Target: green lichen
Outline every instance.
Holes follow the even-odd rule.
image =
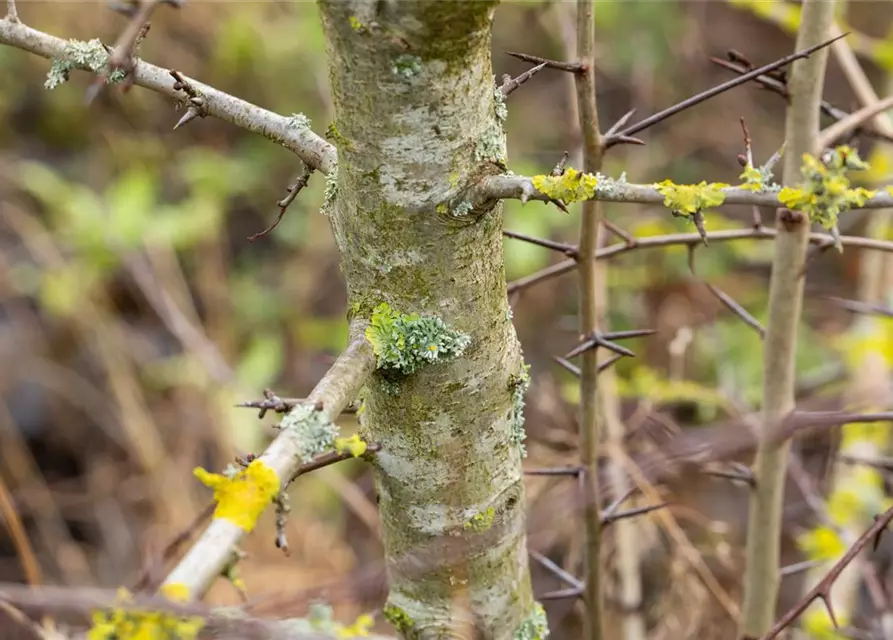
[[[757,193],[779,190],[781,187],[773,182],[774,175],[771,167],[767,166],[754,167],[753,165],[748,164],[738,178],[742,180],[742,184],[738,185],[739,188]]]
[[[460,218],[465,217],[473,210],[473,206],[470,202],[466,201],[462,201],[453,207],[451,212],[454,217],[458,217]]]
[[[543,175],[537,175],[532,178],[533,186],[542,193],[550,198],[561,200],[566,203],[571,203],[590,199],[595,195],[598,183],[598,177],[592,174],[581,172],[569,167],[561,176]]]
[[[494,90],[494,95],[495,115],[500,124],[504,124],[508,115],[507,108],[501,88],[497,86]]]
[[[463,524],[463,528],[470,531],[481,532],[488,530],[492,526],[495,519],[495,509],[491,506],[482,512],[475,515]]]
[[[349,150],[353,149],[351,144],[341,133],[334,121],[328,125],[325,137],[333,142],[337,147]]]
[[[366,26],[354,15],[349,16],[349,24],[353,30],[359,33],[365,33],[367,30]]]
[[[296,438],[298,449],[297,456],[303,464],[309,462],[316,456],[332,448],[339,431],[324,411],[318,411],[313,405],[297,404],[282,420],[279,427],[283,430],[291,430],[300,435]]]
[[[402,314],[392,310],[387,303],[381,303],[373,312],[370,325],[366,330],[365,335],[378,359],[378,367],[383,370],[399,372],[407,375],[415,372],[420,366],[454,358],[460,356],[470,343],[470,335],[450,329],[440,318],[415,314]]]
[[[93,39],[87,42],[71,39],[66,45],[64,58],[52,58],[51,66],[44,85],[46,89],[51,90],[68,81],[70,71],[76,68],[83,68],[97,74],[106,74],[106,84],[117,84],[126,78],[127,72],[122,69],[116,69],[108,73],[108,66],[109,55],[99,39]]]
[[[320,212],[326,215],[330,214],[334,205],[338,191],[338,184],[337,165],[326,177],[324,196],[324,200]]]
[[[857,151],[845,145],[825,153],[820,160],[809,154],[804,154],[801,169],[804,181],[799,187],[785,187],[779,193],[779,199],[786,207],[806,213],[811,222],[818,223],[828,229],[836,228],[840,213],[855,208],[862,207],[868,199],[875,195],[874,191],[861,188],[850,188],[850,181],[846,174],[850,170],[866,170],[870,166],[860,158]]]
[[[287,127],[291,129],[298,128],[307,128],[309,129],[311,125],[311,121],[309,117],[302,113],[293,113],[289,118],[287,123]]]
[[[394,626],[398,633],[405,634],[413,630],[415,624],[411,617],[402,608],[388,603],[383,610],[384,617]]]
[[[421,72],[422,59],[417,56],[409,54],[402,54],[396,58],[392,67],[392,73],[405,78],[410,78],[417,75]]]
[[[523,363],[519,374],[510,376],[509,384],[512,400],[512,405],[509,416],[509,440],[520,449],[522,457],[526,457],[527,453],[523,442],[527,436],[524,426],[525,420],[523,411],[525,406],[525,395],[530,385],[531,379],[529,373],[530,365]]]
[[[506,138],[504,130],[499,124],[494,122],[475,143],[475,159],[479,162],[491,162],[499,164],[503,163],[506,158]]]
[[[533,610],[522,623],[514,635],[514,640],[543,640],[548,637],[550,633],[548,625],[548,621],[543,607],[540,603],[536,602]]]
[[[664,197],[664,204],[674,215],[687,216],[693,216],[705,210],[721,206],[725,200],[725,195],[722,189],[730,185],[723,183],[707,183],[703,181],[696,185],[678,185],[669,180],[665,180],[652,186]]]

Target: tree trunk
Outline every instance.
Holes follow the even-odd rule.
[[[460,198],[463,190],[482,175],[498,173],[505,154],[504,107],[496,93],[490,58],[490,29],[495,2],[321,1],[335,114],[328,136],[338,145],[338,170],[327,188],[328,214],[340,250],[352,317],[370,317],[377,304],[386,303],[396,312],[436,316],[472,339],[462,356],[428,365],[409,375],[395,376],[379,369],[367,388],[363,421],[366,436],[381,443],[376,472],[390,591],[386,613],[404,637],[433,638],[450,637],[511,638],[536,610],[531,591],[526,548],[519,417],[525,372],[507,301],[503,260],[501,205],[487,211],[475,211]]]

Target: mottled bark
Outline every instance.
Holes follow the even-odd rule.
[[[367,436],[382,444],[377,460],[377,483],[390,590],[386,612],[404,637],[458,637],[511,638],[533,609],[525,540],[524,494],[516,426],[517,390],[524,364],[507,305],[501,236],[502,205],[474,211],[458,195],[480,175],[497,173],[504,156],[503,107],[496,97],[490,57],[490,29],[494,2],[402,2],[321,2],[335,112],[331,136],[338,146],[339,164],[328,212],[341,255],[352,317],[367,317],[383,301],[397,312],[433,315],[472,338],[469,348],[457,359],[432,363],[405,377],[376,372],[367,388],[363,421]]]

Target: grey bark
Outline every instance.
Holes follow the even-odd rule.
[[[496,96],[490,57],[490,28],[495,2],[353,1],[321,2],[334,106],[339,163],[329,215],[340,252],[353,317],[368,317],[382,301],[398,312],[434,315],[471,337],[470,347],[458,359],[430,364],[409,376],[397,377],[378,371],[368,384],[363,420],[368,438],[382,443],[377,460],[377,486],[390,589],[386,613],[405,638],[464,637],[510,639],[534,608],[528,571],[520,445],[512,438],[517,406],[512,399],[524,365],[507,304],[501,237],[503,212],[497,203],[488,210],[471,210],[459,195],[482,176],[497,173],[504,158],[503,110]]]

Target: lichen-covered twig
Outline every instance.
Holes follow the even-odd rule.
[[[757,484],[751,493],[747,537],[747,558],[740,635],[749,639],[762,635],[772,624],[780,578],[779,568],[783,490],[790,442],[770,437],[776,427],[794,407],[795,363],[797,338],[802,306],[804,261],[810,237],[809,225],[803,215],[799,223],[791,223],[780,214],[770,283],[769,316],[764,344],[763,416],[754,468]],[[795,62],[790,76],[791,104],[787,111],[783,179],[786,185],[796,184],[800,177],[801,157],[805,154],[815,154],[819,128],[819,111],[828,51],[823,49],[813,57]],[[828,44],[827,37],[834,20],[835,1],[805,0],[796,47],[802,49]]]
[[[208,114],[267,138],[291,150],[308,165],[326,174],[333,170],[338,159],[335,147],[311,131],[302,120],[279,115],[191,79],[187,79],[203,96]],[[0,20],[0,43],[18,48],[48,59],[61,59],[70,60],[67,41],[31,28],[19,22],[5,18]],[[175,81],[166,70],[142,61],[137,61],[132,71],[133,83],[178,100],[182,100],[181,92],[174,88]],[[75,67],[87,70],[83,64]]]
[[[550,197],[537,189],[531,177],[505,174],[485,177],[476,186],[471,189],[468,195],[475,207],[486,207],[488,202],[505,199],[549,201]],[[620,181],[606,176],[602,176],[595,186],[592,194],[588,199],[606,202],[649,204],[663,204],[666,196],[654,185],[639,184]],[[731,186],[718,189],[723,197],[723,204],[753,205],[768,207],[785,206],[778,198],[778,190],[755,191],[737,186]],[[893,193],[887,190],[878,190],[873,196],[867,199],[860,207],[865,209],[886,208],[893,206]]]
[[[197,603],[176,602],[160,596],[135,595],[128,601],[120,601],[119,592],[114,590],[77,587],[43,586],[34,588],[18,584],[0,583],[0,601],[9,603],[33,618],[45,615],[61,618],[89,619],[94,612],[112,609],[123,612],[144,612],[148,611],[182,617],[195,618],[202,620],[201,636],[221,640],[331,640],[346,637],[342,634],[323,631],[307,631],[308,625],[299,625],[295,619],[274,620],[255,617],[236,609],[221,610]],[[391,640],[386,636],[367,633],[364,637],[374,640]],[[168,635],[152,637],[173,637]]]
[[[363,333],[363,325],[355,323],[351,325],[351,342],[307,398],[309,405],[298,405],[284,418],[282,431],[264,453],[251,462],[256,465],[258,482],[265,490],[258,497],[267,499],[255,505],[258,513],[272,502],[272,497],[289,482],[305,461],[308,453],[316,451],[317,443],[305,440],[316,433],[304,433],[289,421],[292,414],[309,406],[314,412],[313,423],[333,420],[355,398],[368,377],[375,368],[376,358]],[[181,584],[187,586],[190,599],[196,599],[203,595],[229,561],[236,546],[253,523],[241,522],[243,514],[239,514],[239,521],[225,517],[216,517],[190,550],[167,577],[164,584]]]

